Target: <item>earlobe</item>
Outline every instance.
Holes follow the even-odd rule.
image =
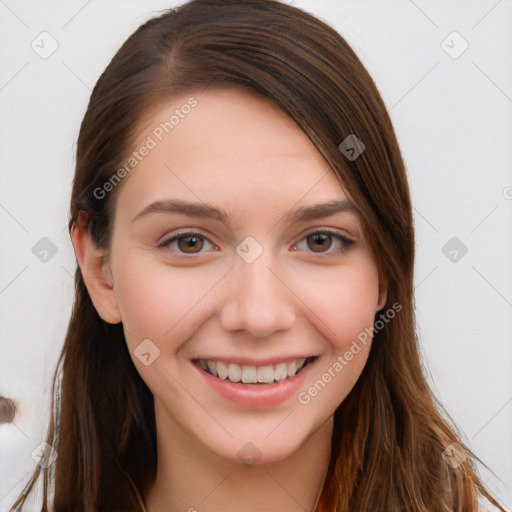
[[[388,287],[388,283],[387,279],[380,278],[379,283],[379,291],[378,298],[377,311],[379,311],[384,308],[385,305],[387,300]]]
[[[114,292],[112,275],[109,264],[105,257],[105,253],[99,250],[90,238],[88,230],[73,224],[71,230],[70,234],[76,258],[89,294],[96,310],[102,319],[111,324],[117,324],[121,322],[121,315]]]

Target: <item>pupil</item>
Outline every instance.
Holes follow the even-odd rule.
[[[202,247],[202,242],[199,238],[190,236],[189,237],[185,237],[180,239],[178,243],[180,249],[184,252],[198,252],[193,250],[191,251],[189,250],[192,249],[197,248],[199,251]]]
[[[329,248],[332,242],[329,235],[321,233],[316,234],[312,235],[308,238],[308,245],[313,251],[318,252],[322,252],[322,249],[325,250]],[[314,240],[314,243],[317,244],[316,247],[309,244],[310,240]],[[328,244],[324,243],[328,240]]]

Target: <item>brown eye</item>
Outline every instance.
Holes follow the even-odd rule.
[[[163,240],[157,244],[157,248],[169,250],[180,255],[199,255],[209,251],[210,250],[215,250],[215,246],[210,242],[208,238],[198,233],[192,232],[182,232],[182,233]]]
[[[202,240],[195,236],[188,236],[182,237],[177,238],[178,242],[178,246],[180,250],[185,253],[192,253],[200,252],[204,244]]]
[[[315,233],[308,236],[307,239],[307,244],[309,248],[315,252],[322,252],[330,248],[332,244],[332,236],[324,233]]]
[[[333,256],[342,254],[350,249],[355,243],[354,241],[339,233],[328,230],[314,231],[302,238],[294,247],[295,250],[305,251],[311,253],[315,253],[322,257]]]

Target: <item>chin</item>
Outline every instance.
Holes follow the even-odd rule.
[[[277,463],[290,458],[299,451],[311,436],[311,433],[294,431],[293,433],[288,430],[279,428],[273,431],[266,429],[263,433],[261,430],[257,432],[241,429],[240,432],[231,432],[235,437],[227,443],[209,447],[209,449],[221,457],[228,460],[246,465],[249,467]]]

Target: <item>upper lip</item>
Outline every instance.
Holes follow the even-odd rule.
[[[311,357],[316,357],[315,355],[310,354],[306,355],[297,355],[278,357],[279,358],[274,357],[261,359],[255,359],[244,357],[222,356],[216,356],[196,357],[191,360],[196,361],[201,360],[210,361],[219,361],[225,363],[231,363],[241,365],[259,366],[276,365],[280,363],[291,363],[303,359],[307,359]]]

